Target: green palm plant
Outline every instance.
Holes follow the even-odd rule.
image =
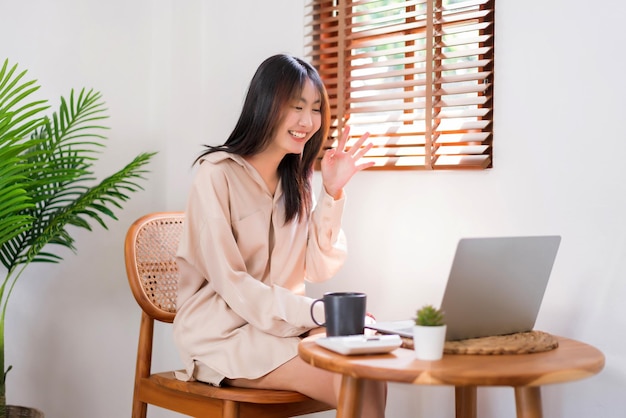
[[[0,260],[6,270],[6,274],[0,286],[0,418],[6,417],[6,377],[12,366],[5,368],[4,347],[4,325],[8,302],[17,280],[31,262],[59,263],[63,257],[57,253],[45,250],[49,244],[56,244],[76,252],[75,243],[71,235],[71,227],[91,230],[91,224],[96,223],[107,229],[106,220],[117,220],[114,210],[122,208],[122,203],[128,200],[130,193],[140,190],[139,180],[145,179],[146,167],[154,153],[141,153],[121,169],[100,181],[94,176],[93,165],[104,145],[105,137],[102,133],[107,128],[101,124],[107,118],[105,105],[99,92],[83,89],[77,94],[72,90],[67,100],[62,97],[59,109],[49,117],[44,113],[49,107],[46,100],[28,100],[39,87],[34,80],[25,80],[26,71],[18,72],[16,64],[11,67],[6,59],[0,71]]]

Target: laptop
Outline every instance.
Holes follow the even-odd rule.
[[[450,341],[472,338],[501,335],[530,331],[534,327],[560,243],[561,236],[543,236],[463,238],[458,243],[443,298],[440,307],[444,313],[447,326],[446,339]],[[385,334],[397,334],[406,337],[412,338],[414,319],[380,322],[366,326]]]

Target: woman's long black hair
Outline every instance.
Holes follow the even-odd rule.
[[[287,154],[279,165],[278,170],[285,200],[285,222],[304,218],[310,214],[312,207],[311,178],[315,161],[327,136],[330,123],[330,113],[327,92],[316,70],[308,63],[296,57],[280,54],[266,59],[257,70],[251,81],[239,119],[234,129],[224,144],[220,146],[204,145],[207,149],[196,159],[196,163],[204,156],[216,151],[224,151],[242,156],[251,156],[263,151],[270,143],[285,115],[285,111],[294,98],[299,98],[306,80],[311,80],[319,92],[321,100],[321,127],[306,143],[302,154]]]

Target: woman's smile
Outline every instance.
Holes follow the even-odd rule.
[[[289,133],[293,136],[299,139],[303,139],[306,138],[307,134],[308,133],[304,132],[290,130]]]

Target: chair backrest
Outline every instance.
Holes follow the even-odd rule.
[[[178,288],[179,274],[175,257],[182,229],[184,218],[184,212],[158,212],[145,215],[133,223],[127,233],[125,243],[125,260],[128,279],[133,295],[144,312],[153,319],[169,323],[173,322],[176,311],[176,300]]]

